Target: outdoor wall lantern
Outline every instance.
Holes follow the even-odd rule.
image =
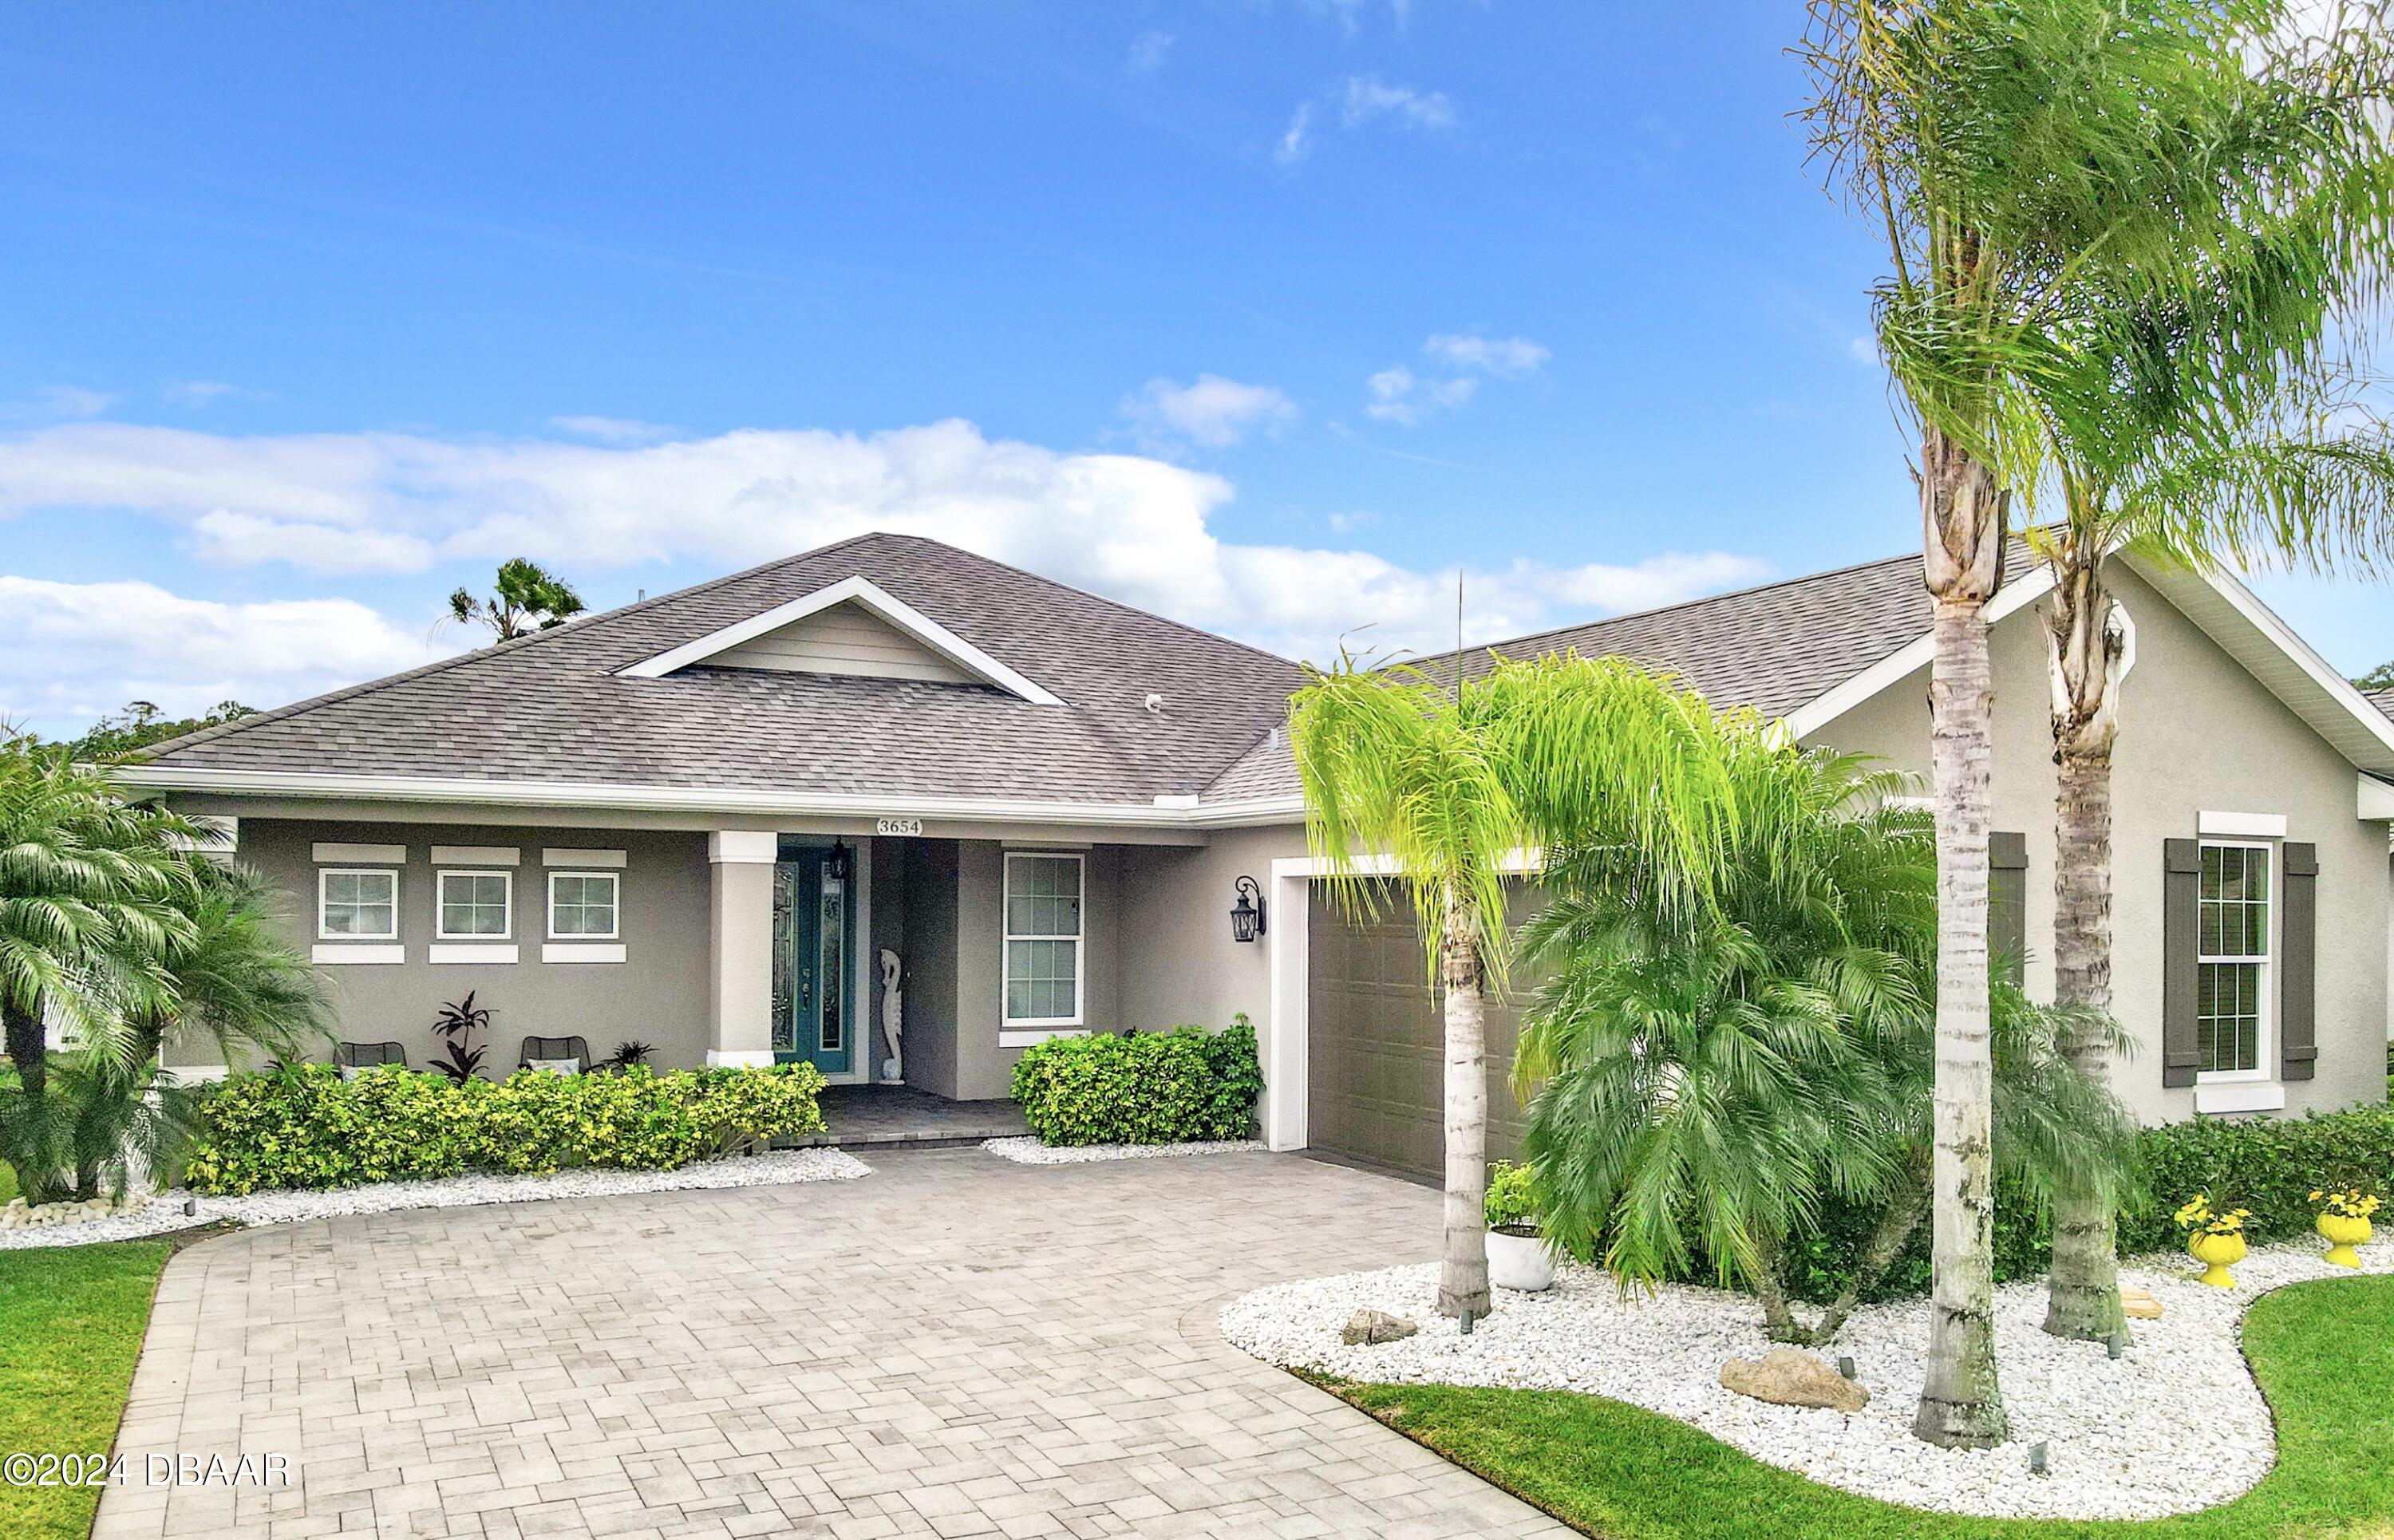
[[[826,875],[835,879],[843,882],[849,878],[851,870],[851,852],[845,843],[835,842],[830,852],[825,868]]]
[[[1230,913],[1234,941],[1243,943],[1253,942],[1265,932],[1265,905],[1259,888],[1252,877],[1242,875],[1235,881],[1234,891],[1237,901]]]

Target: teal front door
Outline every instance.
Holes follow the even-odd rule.
[[[773,931],[773,1046],[777,1062],[808,1061],[833,1077],[848,1074],[854,1064],[849,969],[853,850],[844,847],[809,845],[783,839],[775,874]]]

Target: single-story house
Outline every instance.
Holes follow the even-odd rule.
[[[874,533],[171,742],[124,776],[231,829],[241,856],[285,888],[311,954],[331,979],[345,1040],[398,1043],[425,1064],[435,1008],[469,992],[494,1012],[493,1060],[509,1067],[520,1036],[585,1034],[598,1056],[637,1038],[665,1066],[811,1060],[836,1082],[903,1081],[948,1099],[1002,1098],[1020,1049],[1057,1033],[1253,1019],[1264,1045],[1267,1139],[1417,1170],[1438,1164],[1438,1020],[1418,945],[1401,924],[1363,924],[1319,899],[1284,720],[1300,669],[1274,656],[926,539]],[[2333,1108],[2384,1095],[2394,725],[2238,584],[2121,559],[2110,574],[2135,627],[2116,770],[2118,1014],[2139,1046],[2119,1085],[2145,1118]],[[1916,555],[1852,567],[1471,651],[1460,665],[1568,648],[1664,665],[1722,704],[1752,704],[1800,737],[1927,772],[1928,609]],[[1999,750],[1994,777],[2000,920],[2033,990],[2049,987],[2053,787],[2039,604],[2049,582],[2024,561],[1993,606]],[[176,1042],[168,1063],[209,1074],[203,1046]],[[894,967],[900,1042],[883,1027]]]

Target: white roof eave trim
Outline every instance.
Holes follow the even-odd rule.
[[[131,788],[199,794],[623,810],[872,818],[879,816],[1093,825],[1198,828],[1236,827],[1300,822],[1305,814],[1301,796],[1183,806],[870,794],[809,794],[751,789],[203,769],[147,764],[116,767],[114,778]]]
[[[2268,690],[2359,769],[2394,775],[2394,719],[2387,718],[2234,576],[2219,571],[2194,571],[2121,553],[2120,558]],[[1927,633],[1788,714],[1781,724],[1795,738],[1808,737],[1923,667],[1933,660],[1933,637]],[[2050,568],[2042,562],[2007,585],[1986,608],[1990,625],[2050,593],[2055,582]]]
[[[1033,680],[861,576],[851,576],[813,593],[775,607],[616,671],[618,678],[658,678],[699,663],[768,633],[842,603],[855,603],[983,681],[1037,705],[1059,705],[1065,703]]]

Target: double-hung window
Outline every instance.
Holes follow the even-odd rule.
[[[1084,860],[1080,855],[1007,852],[1005,859],[1004,975],[1005,1024],[1010,1027],[1069,1028],[1082,1025],[1082,965]]]
[[[612,872],[559,872],[549,875],[549,936],[559,941],[612,941],[619,937],[619,874]]]
[[[2196,1040],[2203,1076],[2233,1079],[2265,1078],[2269,1062],[2274,929],[2272,869],[2274,847],[2267,842],[2205,840],[2202,845],[2197,931]]]
[[[436,938],[442,940],[473,941],[504,941],[511,935],[511,905],[513,873],[503,871],[443,871],[438,874]]]
[[[396,941],[399,937],[397,898],[398,872],[392,869],[322,868],[319,874],[319,939],[329,941]]]

